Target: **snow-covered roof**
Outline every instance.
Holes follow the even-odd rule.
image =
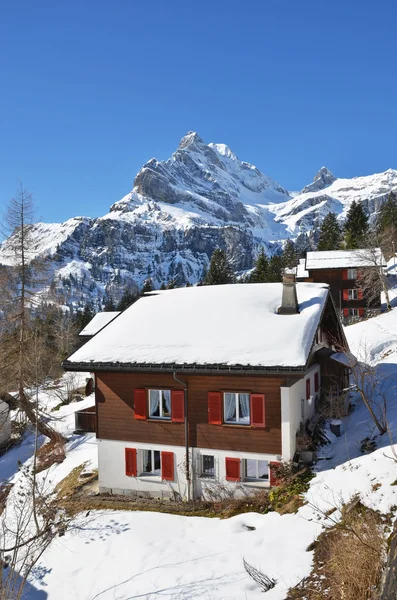
[[[307,252],[306,261],[306,270],[342,268],[371,267],[380,265],[387,266],[380,247],[375,249],[344,250],[334,251],[319,251]]]
[[[93,336],[106,326],[117,317],[120,313],[120,311],[111,311],[107,312],[100,312],[95,315],[79,334],[79,336]]]
[[[300,259],[298,264],[296,268],[296,277],[299,278],[307,278],[309,277],[309,273],[306,269],[306,259]]]
[[[297,283],[297,294],[300,313],[291,315],[276,314],[282,300],[282,283],[260,283],[191,287],[157,292],[145,296],[123,312],[119,317],[73,354],[64,365],[99,364],[158,365],[213,365],[269,367],[305,367],[328,294],[327,284]]]

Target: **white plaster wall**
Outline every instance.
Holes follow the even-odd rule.
[[[199,448],[195,448],[193,452],[193,460],[195,497],[201,497],[209,499],[218,494],[221,497],[228,493],[244,493],[266,487],[269,487],[271,481],[249,481],[231,482],[226,480],[226,458],[252,459],[261,460],[265,460],[269,462],[279,462],[281,457],[277,455],[234,451],[229,451]],[[213,455],[215,459],[215,478],[213,479],[200,477],[200,457],[203,455]],[[243,472],[242,465],[240,465],[240,472],[243,477]]]
[[[11,435],[11,422],[9,413],[9,409],[8,405],[4,402],[0,400],[0,446],[7,443],[10,439]]]
[[[281,408],[282,430],[282,458],[287,461],[292,459],[294,455],[296,446],[296,434],[300,427],[301,421],[305,422],[313,416],[315,412],[315,396],[320,395],[321,387],[321,380],[320,365],[313,365],[304,377],[291,386],[287,387],[281,387]],[[309,377],[311,381],[311,397],[306,401],[306,381]],[[317,393],[314,392],[314,374],[318,372],[319,380],[319,389]]]
[[[98,439],[99,479],[99,486],[101,491],[111,491],[115,493],[166,498],[177,496],[183,498],[187,498],[187,488],[185,472],[185,447],[170,446]],[[196,497],[213,497],[218,494],[227,493],[244,493],[269,486],[269,482],[264,481],[234,482],[226,481],[226,457],[243,459],[248,458],[276,462],[280,460],[279,456],[267,454],[192,448],[189,454],[193,482],[191,493]],[[125,475],[125,448],[133,448],[137,449],[138,472],[139,474],[139,450],[148,449],[173,452],[175,459],[174,467],[175,481],[162,481],[160,477],[144,475],[135,477]],[[215,479],[200,478],[200,458],[202,454],[213,455],[215,459]]]
[[[167,498],[177,496],[183,498],[187,496],[186,478],[184,473],[185,451],[184,447],[129,442],[98,439],[99,488],[111,489],[113,493],[129,494],[133,491],[140,495],[144,495],[162,498]],[[140,463],[139,450],[147,449],[174,452],[174,464],[175,482],[163,481],[160,476],[145,475],[134,477],[126,476],[125,471],[125,448],[136,448],[137,454],[138,474],[140,470]]]

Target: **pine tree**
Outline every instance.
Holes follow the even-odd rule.
[[[397,248],[397,195],[391,192],[381,206],[376,222],[376,232],[383,252],[387,259],[395,255]]]
[[[345,240],[346,248],[351,249],[356,249],[365,246],[365,237],[369,230],[368,217],[361,206],[354,199],[348,212],[344,226]]]
[[[78,312],[75,319],[76,326],[78,327],[80,332],[90,321],[91,321],[95,314],[91,303],[89,301],[84,307],[83,311]]]
[[[117,310],[119,311],[123,311],[133,304],[133,303],[137,301],[138,297],[137,295],[130,290],[126,289],[128,290],[125,290],[122,297],[117,306]]]
[[[225,251],[218,248],[213,251],[208,271],[204,281],[205,285],[214,285],[234,283],[235,279],[232,267]]]
[[[115,304],[113,300],[112,296],[108,296],[104,305],[103,311],[106,312],[111,312],[116,310]]]
[[[298,262],[298,255],[295,246],[294,242],[288,238],[284,246],[282,257],[283,268],[292,268],[296,266]]]
[[[269,275],[268,282],[281,282],[282,280],[283,259],[281,255],[274,254],[271,258],[269,262]]]
[[[140,296],[141,295],[142,297],[145,293],[153,291],[154,287],[153,288],[153,283],[150,277],[149,279],[146,279],[141,290]]]
[[[249,283],[264,283],[268,281],[269,275],[269,261],[264,251],[264,248],[262,247],[255,262],[255,266],[249,278]]]
[[[298,258],[305,258],[307,252],[313,249],[311,244],[310,241],[308,234],[304,232],[300,232],[297,237],[295,245],[298,256]]]
[[[327,251],[338,250],[340,247],[342,236],[341,228],[339,224],[335,213],[329,212],[324,219],[320,228],[319,236],[319,240],[317,249],[320,251]]]

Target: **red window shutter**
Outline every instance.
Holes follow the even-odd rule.
[[[171,390],[171,417],[173,422],[184,422],[185,415],[184,414],[184,390]]]
[[[311,393],[311,389],[310,378],[309,378],[307,379],[306,380],[306,399],[309,400]]]
[[[349,300],[349,298],[348,289],[344,289],[343,292],[343,300]]]
[[[347,280],[348,278],[348,273],[346,269],[342,271],[342,278],[343,280]]]
[[[146,389],[134,389],[134,406],[135,418],[139,420],[147,420],[147,406]]]
[[[250,397],[251,420],[251,425],[255,427],[265,427],[265,394],[251,394]]]
[[[362,300],[363,298],[363,293],[362,289],[358,289],[358,300]]]
[[[319,377],[318,373],[315,373],[314,376],[314,390],[316,393],[319,389]]]
[[[208,422],[212,424],[222,424],[222,396],[221,392],[208,392]]]
[[[349,316],[349,310],[348,308],[344,308],[343,311],[343,313],[345,317]]]
[[[359,310],[359,316],[361,317],[365,315],[365,310],[366,309],[362,308],[357,309]]]
[[[240,481],[240,459],[238,458],[225,458],[226,472],[226,480],[229,481],[233,481],[235,482]]]
[[[281,463],[275,462],[270,462],[269,466],[270,476],[270,485],[272,486],[276,486],[280,483],[276,476],[275,471],[279,465]]]
[[[127,476],[131,476],[136,477],[137,475],[137,453],[136,449],[130,448],[126,448],[125,451],[125,472]]]
[[[161,454],[161,459],[162,479],[169,481],[174,481],[174,453],[170,452],[162,451]]]

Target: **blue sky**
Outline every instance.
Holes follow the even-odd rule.
[[[76,215],[99,216],[131,189],[135,173],[149,158],[167,159],[188,130],[196,130],[205,141],[227,143],[241,159],[249,161],[290,190],[301,189],[323,164],[343,178],[397,168],[396,146],[397,132],[397,47],[395,42],[396,0],[327,0],[171,0],[112,0],[15,0],[0,4],[0,206],[13,195],[19,178],[35,197],[38,217],[46,221],[60,221]]]

